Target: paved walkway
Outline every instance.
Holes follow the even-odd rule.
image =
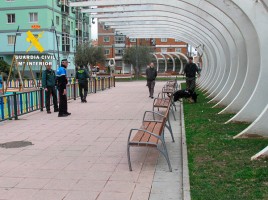
[[[72,115],[66,118],[58,118],[56,112],[50,115],[39,111],[23,116],[17,121],[7,121],[0,124],[0,143],[25,140],[34,143],[30,146],[10,149],[0,148],[0,200],[7,200],[92,200],[116,200],[181,199],[181,179],[180,120],[172,121],[176,142],[172,144],[170,135],[166,134],[166,140],[174,172],[169,173],[167,164],[159,154],[156,149],[146,148],[131,148],[131,156],[133,171],[129,173],[126,154],[126,143],[130,128],[139,128],[145,110],[151,110],[153,100],[148,97],[148,90],[144,82],[128,82],[126,83],[116,83],[116,87],[106,91],[88,96],[88,104],[81,104],[79,99],[68,103],[69,109]],[[160,91],[165,82],[156,84],[156,94]]]

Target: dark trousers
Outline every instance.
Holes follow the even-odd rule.
[[[46,110],[49,111],[50,111],[50,96],[54,97],[53,98],[53,100],[54,110],[58,110],[58,109],[57,95],[55,87],[47,87],[47,91],[45,91],[46,105]]]
[[[196,78],[194,77],[188,78],[190,77],[186,77],[186,88],[187,90],[191,90],[193,93],[195,91],[196,83]]]
[[[81,99],[81,100],[86,99],[88,91],[88,82],[82,82],[84,83],[79,83],[79,92]],[[83,92],[84,89],[84,94]]]
[[[155,81],[147,81],[147,85],[149,90],[149,93],[150,97],[153,97],[154,93]]]
[[[66,114],[67,112],[67,95],[63,95],[63,93],[64,89],[59,89],[59,115]]]

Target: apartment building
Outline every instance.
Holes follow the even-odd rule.
[[[52,63],[53,69],[57,69],[58,61],[59,60],[66,58],[70,61],[69,68],[68,66],[69,75],[73,75],[75,70],[74,61],[74,57],[76,46],[83,42],[91,41],[91,25],[90,16],[87,14],[83,14],[79,9],[69,7],[69,0],[0,0],[0,17],[3,21],[0,25],[0,58],[11,64],[12,59],[14,55],[26,56],[35,55],[36,60],[26,60],[31,64],[36,64],[31,66],[37,77],[39,75],[40,67],[41,66],[32,61],[44,61],[47,63]],[[46,60],[41,59],[41,54],[44,59],[44,55],[48,55]],[[40,55],[40,59],[38,60],[38,55]]]

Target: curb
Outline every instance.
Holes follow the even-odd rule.
[[[190,189],[189,171],[188,166],[188,157],[187,148],[186,137],[185,126],[184,117],[183,106],[183,102],[181,102],[181,122],[182,136],[181,143],[182,141],[181,147],[182,145],[182,194],[183,200],[191,200]]]

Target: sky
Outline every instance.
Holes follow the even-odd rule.
[[[97,21],[95,18],[94,22],[95,20],[95,24],[92,24],[91,22],[91,30],[92,40],[96,40],[98,38],[97,33],[98,35],[97,31],[98,27],[97,29],[98,25],[97,27]]]

